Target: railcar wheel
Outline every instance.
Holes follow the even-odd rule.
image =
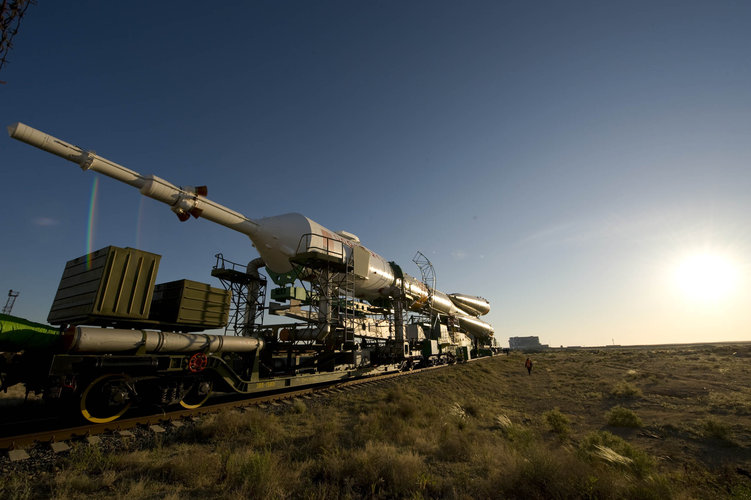
[[[211,382],[205,381],[199,381],[193,385],[180,402],[180,404],[183,408],[190,409],[194,409],[203,405],[208,399],[211,393],[212,387]]]
[[[80,401],[80,410],[83,417],[93,423],[105,423],[113,421],[123,415],[131,406],[127,384],[127,376],[115,374],[106,374],[93,380],[82,393]]]

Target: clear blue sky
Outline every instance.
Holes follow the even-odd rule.
[[[297,211],[334,230],[352,231],[369,247],[419,277],[411,258],[419,249],[433,261],[440,290],[480,295],[491,300],[490,321],[502,346],[509,336],[536,335],[551,345],[599,345],[751,339],[751,3],[743,1],[607,2],[270,1],[266,2],[41,2],[28,10],[0,81],[2,126],[21,121],[145,174],[154,173],[176,184],[209,185],[209,197],[254,218]],[[93,173],[4,136],[0,141],[0,159],[4,183],[0,261],[0,301],[10,288],[21,291],[13,313],[44,322],[65,262],[85,253]],[[215,252],[244,263],[257,255],[246,238],[203,220],[180,223],[168,208],[111,179],[100,177],[92,246],[134,246],[163,255],[159,282],[183,278],[207,281]],[[696,299],[673,273],[683,257],[698,252],[720,255],[733,284],[720,297]],[[712,282],[691,285],[710,290]]]

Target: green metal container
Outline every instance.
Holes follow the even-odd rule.
[[[48,318],[48,322],[55,325],[68,324],[97,324],[107,319],[141,320],[148,318],[154,285],[161,256],[132,248],[123,248],[108,246],[92,253],[67,262],[54,300]]]
[[[437,355],[440,353],[437,340],[423,339],[421,347],[421,353],[423,357],[428,357]]]
[[[168,323],[181,324],[188,326],[208,328],[216,328],[223,327],[228,323],[231,295],[230,291],[212,287],[208,284],[187,280],[179,280],[172,282],[160,284],[155,287],[153,296],[150,319]]]
[[[460,346],[456,347],[456,354],[457,360],[461,362],[463,361],[467,361],[471,359],[470,350],[467,346]]]

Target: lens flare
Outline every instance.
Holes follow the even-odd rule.
[[[139,199],[139,203],[137,219],[136,224],[136,233],[135,238],[136,244],[135,248],[141,248],[142,227],[143,223],[144,211],[145,211],[144,206],[146,198],[142,196]]]
[[[86,241],[86,251],[87,255],[86,262],[86,266],[87,270],[91,269],[91,258],[90,256],[93,250],[94,236],[94,230],[96,219],[96,207],[98,192],[98,177],[94,177],[92,187],[89,208],[88,223]]]

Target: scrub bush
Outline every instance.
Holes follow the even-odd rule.
[[[642,426],[642,420],[631,410],[620,406],[616,406],[611,408],[607,415],[607,422],[609,426],[618,427],[637,428]]]
[[[564,414],[560,412],[558,408],[543,413],[543,417],[550,430],[556,434],[562,439],[566,438],[570,433],[570,419]]]

